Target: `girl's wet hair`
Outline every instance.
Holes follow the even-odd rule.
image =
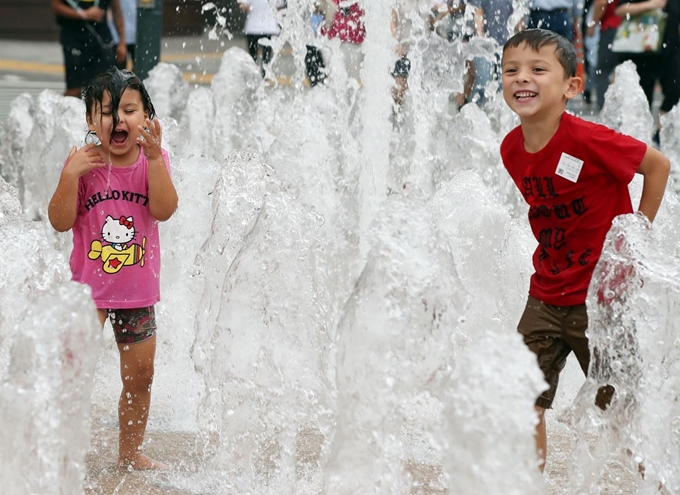
[[[118,123],[118,108],[122,94],[127,88],[137,90],[140,94],[145,111],[149,114],[149,119],[153,119],[156,115],[151,99],[142,81],[133,73],[127,70],[120,70],[113,66],[111,68],[95,77],[83,92],[82,96],[85,102],[87,115],[91,115],[97,105],[102,106],[104,94],[108,92],[111,98],[110,105],[113,122],[113,129],[115,129]]]
[[[577,76],[577,56],[576,51],[571,42],[564,37],[552,31],[541,29],[527,29],[516,34],[509,39],[505,44],[503,48],[503,53],[509,48],[515,48],[525,43],[528,47],[537,52],[545,46],[554,45],[556,57],[563,67],[566,78]]]

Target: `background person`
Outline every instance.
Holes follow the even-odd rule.
[[[509,37],[521,28],[522,21],[510,31],[508,24],[514,11],[513,3],[506,0],[471,0],[477,8],[480,18],[481,28],[483,35],[493,39],[499,47],[503,46]],[[500,56],[497,55],[495,62],[483,57],[474,57],[475,72],[474,93],[473,97],[479,105],[483,105],[486,100],[485,90],[488,84],[492,81],[500,79]]]
[[[273,49],[270,45],[261,44],[260,41],[264,39],[271,40],[272,36],[278,36],[281,29],[277,17],[277,11],[286,7],[286,0],[238,0],[241,10],[247,13],[243,31],[245,35],[249,52],[254,61],[258,63],[261,57],[262,66],[261,70],[263,78],[265,74],[265,66],[269,65],[273,57]]]
[[[63,48],[66,85],[65,96],[81,97],[82,88],[88,85],[94,77],[116,63],[125,61],[127,54],[123,15],[120,0],[51,0],[52,9],[56,16],[56,20],[60,27],[60,42]],[[110,9],[116,30],[121,34],[118,43],[114,42],[112,34],[106,21],[106,14]]]
[[[124,38],[126,42],[127,54],[126,60],[119,62],[117,61],[116,66],[120,69],[134,70],[134,61],[136,46],[137,10],[137,0],[120,0],[121,7],[124,21]],[[120,37],[113,21],[113,17],[109,16],[108,21],[111,32],[116,43],[120,42]]]
[[[594,0],[591,7],[593,10],[593,16],[592,23],[587,24],[587,32],[592,33],[599,25],[599,41],[597,51],[597,67],[594,75],[597,103],[598,109],[601,111],[604,105],[605,99],[605,94],[609,86],[615,68],[618,63],[618,55],[612,52],[611,48],[617,29],[622,20],[615,14],[615,10],[618,5],[618,0]]]
[[[312,87],[324,82],[326,78],[326,74],[325,63],[322,52],[318,47],[311,43],[306,45],[305,65],[306,73]],[[322,27],[326,21],[327,9],[331,7],[324,0],[316,0],[312,6],[312,11],[310,17],[310,25],[314,38],[320,36]]]
[[[322,29],[322,33],[329,39],[338,38],[341,42],[341,51],[348,77],[359,82],[361,69],[363,62],[363,53],[361,47],[366,35],[364,20],[365,12],[360,6],[358,0],[325,0],[334,4],[332,8],[333,15]]]
[[[408,78],[411,68],[411,60],[407,57],[412,45],[413,25],[412,16],[417,16],[417,0],[395,0],[392,11],[391,17],[390,28],[392,35],[396,39],[396,44],[395,48],[397,59],[392,70],[392,75],[395,81],[393,89],[393,100],[398,105],[403,104],[405,94],[408,88]]]
[[[573,42],[576,38],[578,21],[581,15],[582,6],[583,0],[532,0],[528,20],[528,28],[540,28],[549,30],[559,34]]]
[[[466,44],[473,35],[482,35],[481,21],[476,8],[468,4],[468,0],[432,0],[430,18],[431,28],[439,35],[451,42],[457,40]],[[475,66],[472,58],[464,60],[463,92],[454,95],[455,103],[459,109],[470,101],[475,80]]]
[[[645,93],[651,110],[653,105],[655,85],[658,80],[663,94],[663,98],[659,111],[660,116],[667,113],[680,101],[680,0],[619,0],[615,11],[616,15],[623,18],[628,15],[634,15],[646,10],[662,8],[667,15],[661,52],[623,55],[618,58],[619,63],[625,60],[630,60],[635,63],[640,80],[640,85]],[[659,139],[659,134],[657,129],[653,139],[658,145]]]

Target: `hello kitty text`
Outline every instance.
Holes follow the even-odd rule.
[[[97,204],[109,200],[120,200],[127,201],[139,204],[141,203],[145,207],[148,203],[148,196],[138,193],[128,191],[111,190],[103,192],[98,192],[94,194],[86,201],[85,206],[88,211],[92,209]]]

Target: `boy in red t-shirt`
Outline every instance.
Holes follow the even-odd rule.
[[[574,352],[584,373],[588,371],[590,356],[586,334],[587,316],[585,301],[592,274],[600,256],[605,238],[615,216],[634,212],[627,187],[636,172],[644,176],[644,185],[638,210],[651,220],[655,218],[665,190],[670,168],[669,160],[658,151],[642,142],[601,125],[585,121],[565,112],[567,101],[579,93],[583,81],[576,74],[577,57],[573,45],[564,37],[547,30],[531,29],[516,34],[505,43],[502,60],[502,79],[504,100],[520,118],[521,124],[506,136],[501,146],[501,154],[505,167],[529,205],[529,224],[539,244],[533,256],[534,273],[531,278],[528,301],[518,328],[530,350],[535,353],[549,387],[535,402],[539,421],[536,431],[536,444],[542,470],[545,463],[547,443],[544,413],[552,405],[560,373],[570,352]],[[604,410],[611,399],[613,388],[607,385],[598,392],[595,403]]]

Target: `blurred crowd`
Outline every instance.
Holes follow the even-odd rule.
[[[453,98],[458,108],[472,101],[482,106],[500,87],[500,54],[505,41],[516,32],[529,28],[542,28],[557,32],[575,44],[582,57],[580,75],[585,79],[583,101],[601,111],[616,66],[626,60],[634,61],[651,109],[658,88],[661,93],[659,114],[667,113],[680,99],[680,0],[392,0],[391,13],[385,13],[395,48],[389,68],[394,79],[393,97],[397,106],[404,102],[414,58],[411,53],[418,40],[427,37],[431,43],[446,46],[430,57],[438,62],[431,67],[412,67],[423,73],[447,64],[446,50],[466,54],[462,70],[451,71],[446,77],[463,77]],[[115,62],[120,67],[132,68],[136,35],[136,0],[51,0],[61,31],[67,77],[67,93],[78,97],[86,80]],[[310,0],[303,19],[307,30],[305,64],[308,83],[313,86],[324,83],[329,75],[326,46],[328,40],[339,40],[339,47],[333,55],[334,78],[342,72],[359,84],[363,55],[362,45],[366,37],[365,12],[366,0]],[[286,0],[237,0],[245,16],[244,33],[250,55],[260,65],[263,78],[274,57],[273,38],[280,36],[284,17],[289,9]],[[658,32],[662,39],[658,49],[637,53],[627,53],[612,49],[623,20],[650,12],[660,12],[663,20]],[[461,50],[461,44],[475,45],[475,50]]]
[[[667,112],[677,103],[680,90],[678,75],[680,68],[678,42],[680,0],[455,0],[394,0],[391,17],[388,21],[396,46],[395,60],[392,69],[395,85],[393,95],[396,103],[402,102],[408,87],[408,77],[412,67],[409,54],[418,33],[426,32],[451,42],[466,43],[476,37],[484,37],[494,41],[497,55],[504,43],[515,32],[528,28],[542,28],[557,32],[576,44],[583,55],[584,101],[602,109],[615,66],[626,60],[632,60],[638,69],[642,87],[651,105],[656,87],[660,86],[663,95],[660,112]],[[315,0],[309,15],[310,30],[313,35],[307,47],[306,67],[309,81],[312,86],[323,82],[327,76],[323,54],[313,41],[313,37],[340,38],[344,65],[350,77],[358,77],[362,60],[361,46],[366,36],[363,0]],[[286,9],[286,0],[239,0],[242,10],[248,14],[244,29],[251,55],[264,66],[271,62],[271,37],[280,34],[280,11]],[[666,26],[662,48],[656,53],[614,53],[611,43],[623,18],[652,9],[663,10]],[[456,95],[456,103],[461,106],[471,101],[483,104],[490,81],[499,81],[498,58],[472,56],[465,63],[463,91]]]

